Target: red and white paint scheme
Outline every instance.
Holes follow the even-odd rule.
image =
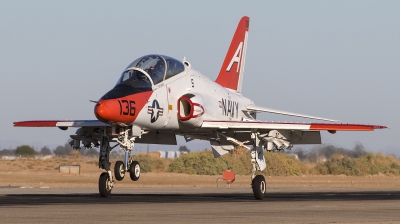
[[[132,62],[123,72],[114,88],[109,91],[97,101],[95,101],[94,113],[98,120],[74,120],[24,121],[14,122],[15,127],[57,127],[64,130],[70,127],[78,128],[70,143],[76,150],[82,147],[100,147],[99,167],[107,170],[100,175],[99,182],[99,191],[102,196],[106,196],[110,194],[116,180],[122,180],[126,173],[130,173],[130,178],[135,181],[140,178],[140,166],[138,162],[129,159],[135,143],[164,144],[176,144],[176,135],[184,136],[187,140],[194,139],[206,140],[210,142],[215,158],[223,155],[238,146],[247,148],[251,154],[252,174],[251,180],[255,198],[262,199],[265,192],[265,178],[261,175],[255,175],[255,171],[262,171],[266,166],[263,151],[277,151],[287,149],[297,144],[321,144],[320,130],[332,133],[339,131],[371,131],[388,127],[376,125],[342,124],[335,120],[270,109],[254,105],[252,101],[241,94],[250,19],[244,16],[239,23],[216,81],[211,80],[192,68],[192,66],[185,58],[181,61],[168,56],[152,54],[141,57]],[[327,123],[292,123],[268,122],[256,120],[257,112],[264,112],[319,120]],[[114,173],[110,170],[109,155],[111,150],[118,145],[125,153],[125,161],[116,161]],[[114,141],[115,145],[109,146]]]

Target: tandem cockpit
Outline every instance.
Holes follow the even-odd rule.
[[[124,95],[138,93],[152,90],[154,86],[161,82],[174,76],[184,71],[185,68],[183,63],[176,59],[167,56],[161,55],[147,55],[139,58],[132,62],[125,70],[122,74],[115,87],[102,97],[102,99],[110,99],[122,97]]]

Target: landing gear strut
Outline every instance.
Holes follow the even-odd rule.
[[[251,150],[251,162],[252,168],[251,179],[251,183],[255,199],[262,200],[266,191],[266,183],[265,179],[263,175],[256,175],[256,171],[263,171],[266,167],[266,163],[265,158],[263,152],[263,146],[269,139],[264,140],[266,134],[262,135],[255,130],[252,130],[251,137],[253,143],[253,147],[251,148],[245,145],[250,141],[242,142],[240,141],[220,132],[215,131],[218,135],[223,137],[234,145],[244,147]],[[226,149],[222,147],[218,142],[214,141],[210,141],[212,146],[215,157],[228,153],[222,150],[229,150],[231,149]]]
[[[106,134],[106,130],[104,130],[104,134],[102,138],[100,149],[99,164],[99,168],[102,168],[106,170],[106,172],[104,172],[100,175],[99,180],[99,192],[102,197],[106,197],[109,196],[114,185],[114,181],[112,177],[112,173],[110,167],[111,163],[109,161],[109,157],[111,149],[109,145],[109,142],[108,137]]]
[[[125,177],[125,173],[128,171],[130,172],[130,176],[132,180],[137,181],[140,176],[140,166],[138,162],[130,159],[132,149],[133,149],[135,137],[129,138],[128,136],[129,130],[124,130],[126,131],[120,133],[117,140],[118,144],[115,146],[113,148],[119,145],[121,149],[125,151],[125,158],[124,162],[120,161],[117,161],[114,167],[114,175],[116,180],[121,181]],[[100,149],[99,164],[99,168],[105,169],[106,172],[102,173],[99,178],[99,192],[102,197],[106,197],[110,195],[113,187],[115,183],[110,167],[111,163],[109,161],[110,152],[112,149],[109,143],[109,139],[107,135],[107,130],[105,129],[102,139]]]
[[[131,150],[124,149],[126,150],[123,151],[125,151],[124,162],[120,161],[117,161],[114,168],[114,174],[117,180],[119,181],[123,180],[124,176],[125,176],[125,172],[129,169],[129,167],[132,161],[130,159],[131,154]],[[133,145],[131,145],[132,147],[133,149]]]
[[[262,200],[266,191],[266,183],[265,179],[263,175],[255,175],[256,171],[261,171],[265,169],[266,165],[265,158],[263,154],[263,141],[260,140],[260,137],[258,133],[254,132],[252,134],[253,143],[253,147],[251,150],[251,155],[252,173],[251,178],[252,182],[252,186],[254,197],[259,200]]]

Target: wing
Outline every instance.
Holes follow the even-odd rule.
[[[98,120],[36,120],[32,121],[22,121],[14,122],[14,127],[58,127],[61,129],[65,129],[69,127],[102,127],[109,126],[109,125]]]
[[[311,130],[318,131],[325,130],[334,132],[335,131],[372,131],[375,129],[380,129],[389,128],[386,126],[375,125],[353,124],[324,123],[290,123],[272,122],[250,121],[214,121],[209,120],[203,122],[202,128],[221,129],[247,130],[255,129],[268,130]]]
[[[296,144],[321,144],[321,140],[320,131],[325,130],[334,133],[337,131],[372,131],[375,129],[381,129],[388,128],[385,126],[375,125],[353,124],[317,123],[288,123],[272,122],[250,121],[223,121],[209,120],[203,122],[202,129],[208,129],[213,131],[218,136],[213,138],[209,138],[214,154],[217,157],[227,153],[234,148],[232,146],[241,146],[246,147],[247,144],[251,144],[252,134],[250,133],[257,133],[258,139],[263,140],[266,148],[269,152],[275,148],[279,150],[286,148],[290,148]]]
[[[328,121],[333,122],[338,122],[338,120],[334,120],[330,119],[317,117],[313,116],[300,114],[289,112],[277,110],[271,109],[253,105],[250,105],[246,107],[248,112],[249,111],[264,112],[278,114],[291,116],[307,118],[312,119]]]
[[[94,129],[98,129],[101,127],[110,127],[110,125],[102,122],[98,120],[38,120],[34,121],[22,121],[14,122],[14,127],[57,127],[61,129],[61,130],[65,130],[69,127],[74,127],[79,128],[75,135],[71,135],[70,137],[75,140],[85,142],[87,143],[82,145],[89,147],[93,143],[95,146],[99,144],[95,142],[101,140],[101,135]],[[177,145],[175,133],[173,133],[154,131],[148,131],[148,132],[135,140],[136,143],[155,144]],[[114,133],[110,134],[114,137],[118,136]],[[76,148],[78,147],[78,143],[76,143]],[[115,141],[113,138],[111,141]]]
[[[185,137],[213,141],[219,141],[219,145],[230,145],[232,142],[228,139],[234,139],[238,141],[238,142],[234,142],[234,145],[253,144],[251,142],[251,133],[255,132],[260,134],[265,137],[265,136],[289,140],[291,144],[321,144],[320,130],[321,131],[325,130],[331,133],[336,133],[336,131],[372,131],[375,129],[383,129],[387,126],[356,124],[343,124],[321,123],[289,123],[273,122],[251,121],[237,121],[215,120],[205,120],[200,131],[196,133],[187,133],[183,134]],[[237,144],[239,142],[244,144]]]

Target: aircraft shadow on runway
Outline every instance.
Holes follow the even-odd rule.
[[[256,201],[251,193],[247,194],[231,194],[227,193],[199,194],[113,194],[107,198],[102,198],[97,193],[89,194],[9,194],[0,196],[0,207],[5,206],[19,206],[59,204],[97,204],[146,203],[176,203],[221,202],[260,202],[265,203],[278,201],[283,202],[308,201],[352,201],[375,200],[400,200],[400,191],[373,191],[369,192],[307,192],[273,193],[269,193],[265,196],[263,201]]]

